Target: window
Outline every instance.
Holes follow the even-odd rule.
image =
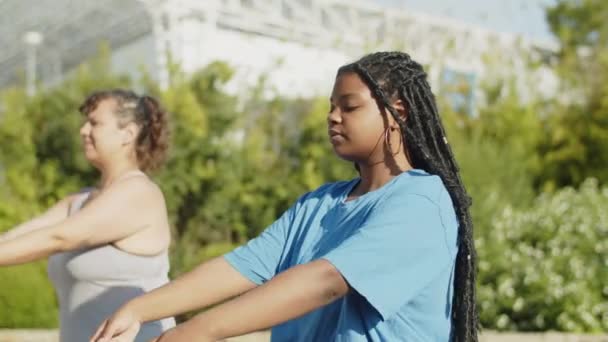
[[[442,71],[440,81],[440,91],[441,95],[447,102],[451,106],[454,111],[472,116],[475,114],[474,101],[474,93],[476,77],[475,72],[466,72],[448,68],[444,68]]]

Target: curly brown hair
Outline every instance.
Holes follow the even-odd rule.
[[[101,101],[108,99],[113,99],[116,103],[115,115],[119,118],[119,126],[123,127],[130,122],[135,122],[140,128],[135,147],[137,159],[140,168],[146,172],[158,169],[166,160],[169,143],[168,113],[162,109],[158,101],[153,97],[146,95],[139,96],[133,91],[121,89],[113,89],[97,91],[88,96],[79,108],[79,110],[82,114],[87,115],[93,111]]]

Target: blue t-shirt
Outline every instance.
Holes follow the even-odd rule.
[[[305,315],[274,327],[271,335],[273,341],[443,341],[449,341],[454,269],[457,250],[457,235],[458,225],[452,201],[440,178],[420,170],[410,170],[395,177],[379,189],[367,193],[353,200],[344,201],[360,179],[327,184],[303,196],[275,222],[258,237],[225,255],[225,259],[243,275],[257,284],[261,284],[293,266],[325,258],[342,274],[352,289],[346,296]]]

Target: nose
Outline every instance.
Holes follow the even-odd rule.
[[[81,137],[83,137],[83,138],[88,136],[90,131],[90,124],[87,120],[81,127],[80,130],[79,134],[80,132]]]
[[[327,119],[329,124],[334,123],[334,124],[342,122],[341,121],[341,116],[339,108],[336,106],[332,108],[331,107],[328,114],[328,118]]]

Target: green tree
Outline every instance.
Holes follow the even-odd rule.
[[[608,104],[608,85],[605,81],[608,76],[608,22],[604,19],[608,18],[608,3],[601,0],[593,0],[571,1],[561,0],[547,11],[547,18],[551,28],[561,45],[556,59],[556,69],[562,82],[560,92],[556,96],[555,113],[547,121],[544,132],[548,137],[539,148],[543,161],[543,171],[540,178],[547,180],[545,185],[548,189],[571,184],[579,184],[588,177],[595,177],[602,183],[608,182]]]

